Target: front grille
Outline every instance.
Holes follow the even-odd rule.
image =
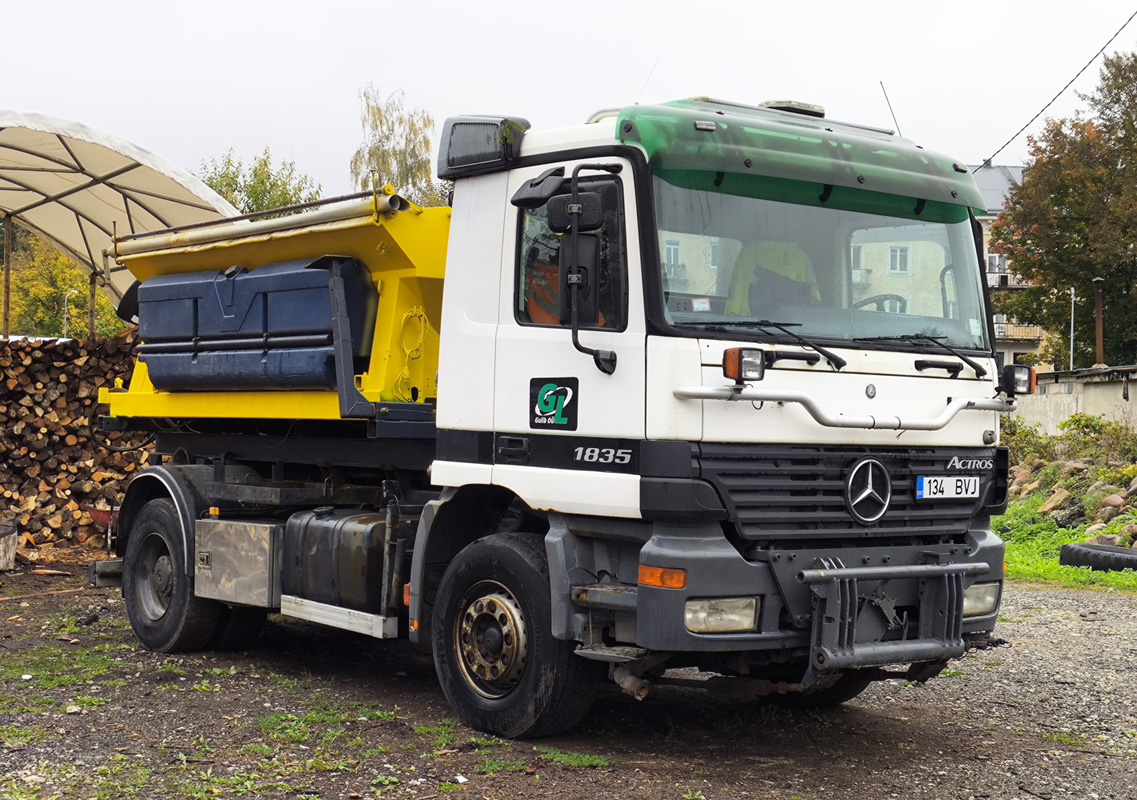
[[[996,464],[995,450],[945,449],[762,446],[706,443],[697,446],[694,455],[697,474],[717,487],[739,536],[747,540],[844,538],[848,536],[940,539],[962,535],[993,489],[994,470],[959,472],[945,467],[954,455],[962,459],[990,458]],[[876,458],[884,464],[892,482],[892,501],[881,520],[865,526],[857,522],[846,507],[845,482],[851,468],[864,457]],[[979,498],[916,501],[916,478],[921,475],[980,474]]]

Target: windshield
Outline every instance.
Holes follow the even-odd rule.
[[[757,176],[690,170],[656,170],[654,182],[665,313],[668,323],[697,336],[720,330],[731,337],[785,336],[781,331],[747,322],[770,321],[792,326],[799,336],[847,342],[859,338],[924,336],[957,348],[990,351],[981,273],[969,216],[966,207],[847,188]],[[898,340],[899,346],[930,347],[926,339]]]

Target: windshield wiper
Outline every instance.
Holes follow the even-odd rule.
[[[932,336],[924,334],[906,334],[902,335],[869,337],[856,337],[853,341],[924,341],[938,347],[956,357],[972,368],[977,378],[982,378],[987,374],[987,370],[972,359],[940,340],[947,336]]]
[[[837,371],[847,365],[847,361],[840,356],[794,332],[791,327],[800,327],[802,323],[784,322],[777,322],[761,319],[731,319],[711,322],[697,322],[675,323],[675,327],[698,327],[703,328],[726,327],[751,327],[772,328],[780,331],[800,344],[813,350],[830,361]]]

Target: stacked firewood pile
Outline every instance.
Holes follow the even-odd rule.
[[[95,548],[103,545],[110,510],[121,501],[127,478],[147,464],[149,455],[146,449],[123,452],[110,451],[94,438],[90,425],[100,387],[112,387],[117,377],[126,380],[132,368],[131,350],[133,331],[107,340],[18,340],[0,341],[0,518],[17,522],[22,547],[78,542]]]

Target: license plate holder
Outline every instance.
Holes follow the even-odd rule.
[[[916,500],[927,501],[965,499],[975,499],[979,497],[980,476],[917,476],[916,481]]]

